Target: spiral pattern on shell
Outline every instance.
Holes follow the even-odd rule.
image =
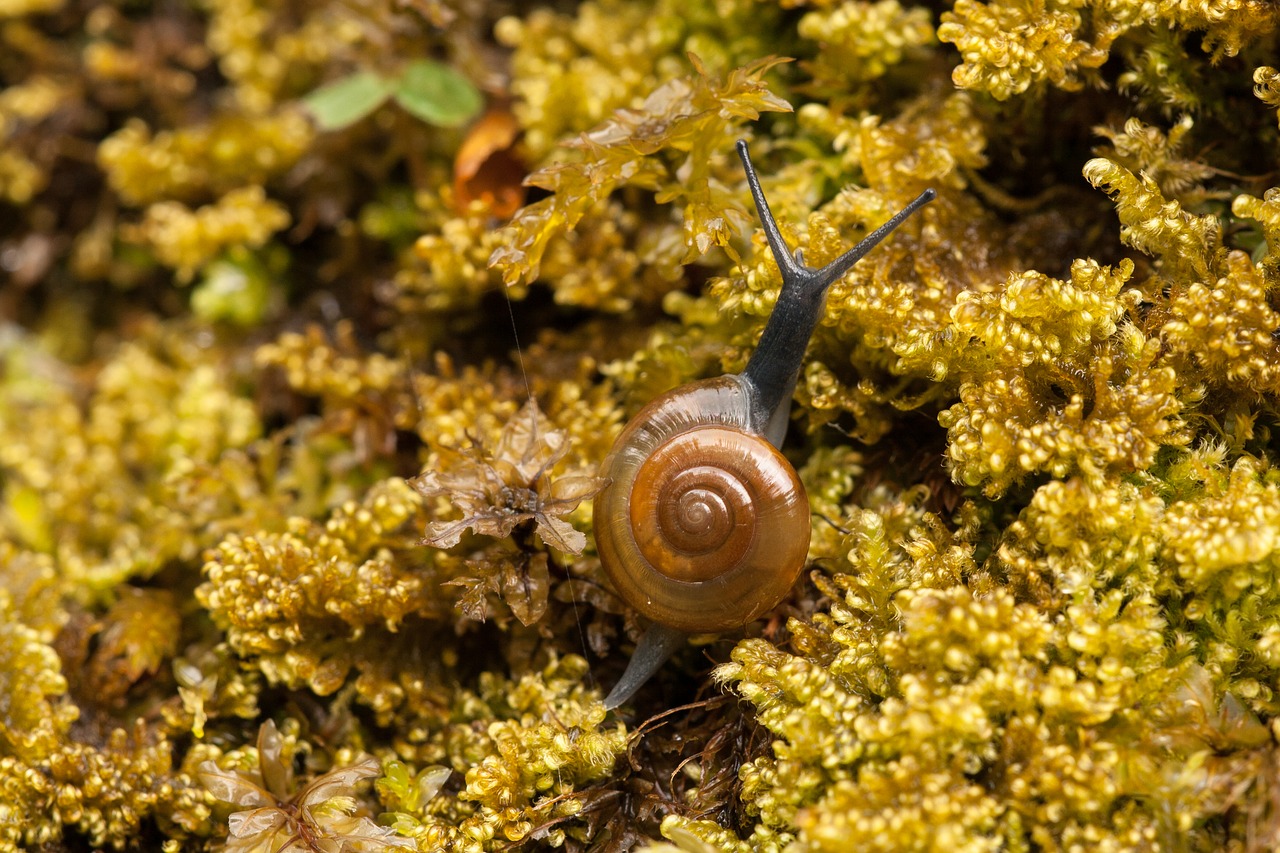
[[[603,469],[610,482],[595,500],[595,533],[601,560],[620,596],[647,617],[666,626],[691,633],[722,631],[738,627],[771,609],[788,592],[805,563],[811,534],[808,502],[795,471],[778,450],[758,434],[760,414],[752,409],[749,390],[740,376],[725,376],[680,388],[651,402],[623,431]]]

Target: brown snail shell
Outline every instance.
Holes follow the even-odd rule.
[[[620,596],[652,621],[687,633],[724,631],[744,625],[772,608],[790,589],[805,564],[810,536],[808,499],[792,465],[759,432],[749,386],[740,376],[728,375],[683,386],[650,402],[626,427],[602,469],[611,482],[595,500],[595,525],[597,544],[603,565]]]

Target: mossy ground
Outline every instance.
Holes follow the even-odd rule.
[[[653,842],[686,851],[1269,850],[1280,846],[1280,474],[1275,469],[1280,330],[1280,11],[1264,0],[975,2],[675,0],[526,4],[453,0],[315,2],[0,0],[0,850],[623,850]],[[815,510],[810,572],[770,618],[731,636],[697,638],[618,716],[600,704],[641,627],[599,570],[589,519],[597,468],[624,421],[654,395],[688,380],[742,369],[780,287],[732,148],[747,137],[787,240],[820,266],[928,186],[940,197],[834,286],[800,378],[788,446]]]

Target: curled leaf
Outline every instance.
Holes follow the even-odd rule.
[[[226,851],[236,851],[309,849],[314,850],[362,850],[415,847],[412,841],[355,813],[360,804],[352,794],[357,783],[380,776],[381,764],[369,755],[351,765],[331,769],[297,791],[292,791],[292,757],[296,743],[282,735],[271,720],[259,728],[257,773],[222,769],[211,759],[199,765],[199,777],[216,799],[242,808],[229,816]],[[265,788],[257,782],[267,780]]]
[[[515,616],[526,626],[536,623],[546,611],[550,582],[546,554],[535,554],[522,561],[507,561],[502,565],[501,574],[502,595]]]
[[[264,789],[239,772],[220,769],[213,760],[206,760],[198,767],[198,776],[205,787],[217,800],[246,807],[265,806],[273,802],[272,796]]]
[[[454,203],[459,213],[464,212],[471,202],[478,200],[486,204],[494,216],[507,219],[523,204],[525,193],[523,180],[528,168],[512,149],[520,130],[514,115],[505,109],[492,109],[473,124],[456,155],[454,163]]]
[[[425,498],[444,497],[464,516],[459,520],[429,522],[423,543],[442,549],[457,546],[466,531],[497,538],[509,537],[519,525],[532,521],[533,530],[545,544],[563,553],[578,554],[585,548],[586,536],[562,518],[605,485],[603,479],[580,473],[553,479],[549,472],[568,452],[567,438],[543,417],[532,399],[504,427],[492,453],[476,445],[462,452],[447,452],[445,467],[424,471],[413,484]]]

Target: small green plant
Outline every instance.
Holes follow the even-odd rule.
[[[406,65],[399,75],[389,76],[365,69],[318,88],[303,99],[303,104],[323,130],[338,130],[351,126],[372,113],[390,99],[412,115],[429,124],[441,127],[456,127],[464,124],[478,113],[483,105],[483,97],[473,84],[455,70],[443,64],[429,60],[417,60]]]

